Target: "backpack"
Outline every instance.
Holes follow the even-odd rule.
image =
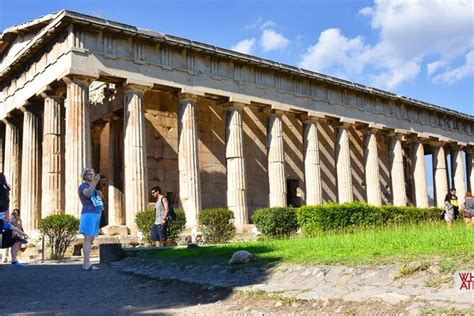
[[[174,207],[172,202],[168,202],[169,207],[168,212],[167,220],[170,221],[175,220],[176,218],[176,214],[174,210]]]
[[[166,220],[169,221],[175,220],[176,218],[176,214],[174,210],[174,207],[172,202],[168,201],[168,212]],[[162,198],[161,201],[162,205],[164,205],[162,201]]]

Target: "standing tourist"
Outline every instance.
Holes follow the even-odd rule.
[[[100,179],[100,174],[95,174],[94,170],[90,168],[85,168],[82,173],[83,183],[79,186],[78,191],[79,197],[82,204],[82,208],[80,222],[79,233],[84,235],[83,252],[84,259],[82,268],[86,271],[100,269],[90,263],[90,254],[91,248],[94,238],[98,236],[99,232],[100,220],[103,207],[99,207],[102,202],[102,192],[96,189],[96,187]]]
[[[9,210],[1,213],[0,219],[1,223],[0,232],[0,249],[11,248],[11,262],[12,266],[17,267],[21,267],[26,266],[18,262],[17,255],[19,251],[21,244],[26,244],[28,237],[26,234],[10,223],[9,218]]]
[[[459,215],[459,203],[458,198],[456,195],[456,190],[455,188],[451,188],[450,192],[446,195],[445,200],[445,206],[446,206],[448,202],[452,208],[453,218],[451,218],[455,221],[456,221]]]
[[[166,245],[167,239],[167,219],[169,208],[169,204],[167,198],[161,194],[161,190],[159,186],[156,186],[151,189],[152,196],[156,199],[155,210],[155,221],[151,231],[151,240],[155,242],[155,246],[159,247],[162,245]]]
[[[466,192],[464,202],[464,221],[467,223],[474,223],[472,222],[472,218],[474,211],[474,199],[471,193],[472,192]]]

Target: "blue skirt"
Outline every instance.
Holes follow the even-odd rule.
[[[99,233],[100,223],[101,213],[83,213],[82,215],[81,213],[79,232],[81,234],[97,237]]]

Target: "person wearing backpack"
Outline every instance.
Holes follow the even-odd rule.
[[[167,244],[167,222],[169,210],[169,203],[166,197],[161,194],[161,190],[159,186],[154,186],[151,190],[152,197],[156,199],[155,208],[155,221],[153,226],[151,230],[151,239],[155,244],[156,248]]]

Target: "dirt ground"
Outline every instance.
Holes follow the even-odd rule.
[[[31,264],[23,268],[17,268],[6,265],[0,265],[0,274],[4,290],[0,302],[0,314],[79,315],[118,315],[141,314],[176,315],[305,315],[325,314],[330,315],[339,314],[350,315],[385,314],[406,314],[406,305],[390,305],[377,302],[351,303],[337,300],[329,301],[298,301],[293,299],[280,297],[276,294],[269,295],[263,292],[244,293],[175,281],[164,281],[144,278],[122,273],[110,267],[102,266],[100,270],[85,272],[81,270],[79,263],[66,263],[52,264]]]

